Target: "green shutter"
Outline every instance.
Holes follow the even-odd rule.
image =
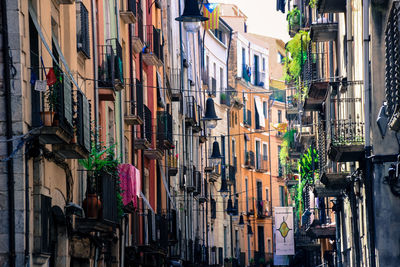
[[[72,89],[71,82],[69,78],[65,73],[63,76],[63,87],[64,107],[64,115],[67,122],[72,126],[73,124],[72,103]]]
[[[82,104],[83,102],[83,124],[82,122],[83,128],[83,134],[84,146],[89,152],[91,147],[90,140],[90,108],[89,103],[85,95],[83,95],[82,100],[83,98]]]

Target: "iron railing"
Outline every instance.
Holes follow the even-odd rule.
[[[327,52],[311,52],[311,44],[310,46],[310,50],[307,54],[307,58],[303,67],[303,79],[308,85],[314,82],[318,82],[329,81],[329,60]]]
[[[122,48],[118,40],[116,38],[107,40],[107,44],[103,45],[98,45],[99,60],[98,71],[98,83],[99,87],[114,87],[115,83],[124,84],[123,67],[122,52]]]
[[[128,100],[130,101],[125,101],[125,116],[138,116],[138,107],[136,101],[132,100]]]
[[[147,53],[154,53],[157,58],[162,61],[163,61],[163,49],[161,41],[161,30],[154,27],[154,25],[145,25],[145,42],[146,46],[145,51]]]
[[[195,126],[198,122],[199,115],[198,112],[198,106],[196,100],[194,96],[186,96],[186,111],[185,109],[186,120],[189,121],[192,126]]]
[[[144,38],[143,21],[143,12],[141,6],[141,0],[137,1],[139,2],[136,2],[136,23],[135,23],[137,26],[136,30],[135,37],[137,37],[143,42],[144,42]]]
[[[172,132],[173,134],[172,123],[172,118],[171,114],[166,111],[157,111],[157,147],[164,149],[170,149],[173,143],[173,139]]]
[[[265,200],[257,200],[257,217],[260,218],[264,218],[268,216],[270,216],[270,202]]]
[[[209,95],[210,94],[214,96],[216,96],[217,88],[217,82],[216,78],[211,78],[211,87],[209,91]]]
[[[253,151],[245,151],[245,161],[244,161],[246,166],[250,168],[254,168],[255,166],[255,155]]]
[[[336,105],[336,110],[333,118],[330,119],[331,133],[331,145],[359,145],[364,144],[364,131],[365,123],[363,113],[364,106],[363,108],[362,98],[342,98],[338,99],[333,99],[333,101]]]
[[[151,144],[152,142],[153,129],[152,128],[152,113],[150,109],[145,105],[143,105],[144,115],[144,135],[147,141]]]
[[[268,169],[268,159],[267,155],[258,154],[256,158],[256,170],[261,171],[267,171]]]

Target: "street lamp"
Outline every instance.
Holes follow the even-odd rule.
[[[239,218],[239,221],[238,226],[243,229],[244,227],[244,218],[242,214],[241,214]]]
[[[184,10],[181,16],[174,19],[176,20],[184,23],[185,30],[189,32],[196,32],[199,30],[200,26],[200,22],[209,20],[200,13],[200,9],[197,0],[185,0],[185,3]]]
[[[215,111],[215,107],[213,99],[210,97],[207,98],[206,105],[205,114],[203,118],[201,119],[204,121],[206,121],[207,128],[208,128],[212,129],[216,127],[218,119],[219,120],[221,120],[221,118],[218,118]]]
[[[222,197],[224,198],[228,197],[228,196],[230,192],[227,187],[227,184],[226,179],[227,178],[223,177],[221,179],[221,187],[219,191]]]
[[[253,234],[252,228],[250,224],[248,224],[247,227],[247,234],[250,236],[254,235]]]
[[[219,144],[216,140],[216,137],[214,143],[213,141],[212,153],[210,157],[208,158],[213,161],[211,162],[215,165],[217,165],[222,158],[222,156],[220,152]]]
[[[233,206],[233,202],[231,198],[229,198],[227,203],[227,207],[226,211],[229,216],[233,216],[233,215],[235,212],[235,210]]]

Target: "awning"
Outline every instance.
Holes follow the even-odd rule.
[[[258,96],[254,96],[255,104],[256,109],[258,114],[259,120],[259,124],[261,127],[265,127],[265,119],[264,115],[263,108],[260,97]]]
[[[155,213],[149,202],[143,193],[142,191],[140,194],[142,199],[143,199],[144,204],[154,213]]]
[[[157,86],[158,102],[159,106],[163,107],[164,109],[166,106],[166,102],[165,102],[163,86],[161,76],[159,72],[157,70],[156,74],[157,80]]]

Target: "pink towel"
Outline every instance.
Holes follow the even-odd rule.
[[[140,197],[141,189],[141,182],[140,171],[135,167],[134,166],[135,171],[135,175],[136,189],[136,196],[139,197]]]
[[[136,174],[135,167],[130,164],[120,164],[119,167],[119,171],[120,185],[122,192],[122,199],[123,203],[126,207],[131,201],[133,205],[136,209],[137,205],[137,197],[136,199],[137,191],[135,179]]]

